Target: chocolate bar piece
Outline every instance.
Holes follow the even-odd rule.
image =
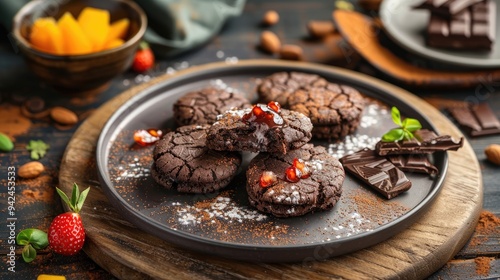
[[[384,157],[378,156],[375,151],[366,148],[355,153],[342,157],[340,160],[346,170],[364,182],[388,199],[393,198],[406,191],[411,188],[411,183],[407,178],[404,173],[400,170]]]
[[[428,155],[424,154],[412,154],[408,155],[391,155],[387,157],[396,167],[403,171],[411,172],[426,173],[432,176],[436,175],[438,173],[438,169],[429,161]]]
[[[430,11],[434,14],[442,17],[449,18],[454,15],[460,12],[474,4],[484,1],[485,0],[426,0],[419,5],[414,7],[416,9],[426,9]]]
[[[470,135],[474,137],[477,136],[492,135],[500,133],[500,122],[490,107],[487,103],[479,103],[481,104],[474,105],[467,108],[448,108],[448,110],[451,114],[454,119],[459,123],[461,127],[467,130]]]
[[[394,142],[386,142],[380,141],[377,143],[375,148],[379,155],[383,156],[387,155],[402,154],[426,154],[439,151],[456,150],[463,146],[463,136],[458,142],[448,135],[438,136],[433,131],[426,129],[419,129],[414,134],[414,138],[410,140],[405,140]]]
[[[427,28],[427,45],[433,47],[466,50],[491,50],[492,45],[495,40],[496,28],[496,3],[492,0],[486,0],[486,1],[474,4],[448,19],[432,13]]]

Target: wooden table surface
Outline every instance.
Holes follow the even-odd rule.
[[[259,23],[264,12],[270,9],[278,11],[281,17],[279,24],[270,28],[286,43],[297,44],[304,47],[306,61],[351,68],[394,83],[419,96],[443,105],[443,98],[457,101],[488,102],[500,118],[500,81],[492,81],[488,84],[481,84],[471,89],[432,90],[407,87],[380,74],[356,55],[348,51],[338,36],[322,42],[307,39],[306,23],[310,20],[330,20],[335,1],[253,1],[249,0],[246,5],[244,12],[240,17],[230,20],[218,36],[205,45],[175,58],[158,58],[154,69],[142,75],[131,72],[127,72],[113,80],[109,89],[99,94],[70,96],[53,91],[38,80],[26,67],[22,58],[10,44],[8,33],[3,30],[0,48],[0,110],[6,110],[7,103],[18,107],[21,100],[35,96],[43,98],[48,106],[63,106],[75,111],[82,119],[123,91],[148,81],[152,78],[192,66],[218,61],[233,63],[239,59],[272,58],[274,57],[257,49],[258,37],[263,28]],[[28,152],[24,147],[29,140],[40,139],[50,144],[51,148],[41,161],[47,169],[40,178],[30,180],[16,179],[16,232],[26,228],[36,228],[47,230],[52,218],[64,211],[53,187],[58,185],[58,172],[65,148],[79,125],[66,129],[57,128],[51,121],[43,120],[30,120],[31,124],[27,130],[17,132],[14,152],[0,154],[0,186],[7,187],[7,171],[10,166],[18,167],[30,160]],[[83,252],[71,257],[64,257],[42,249],[34,262],[27,264],[20,259],[21,247],[18,247],[15,274],[7,270],[8,239],[9,231],[6,220],[7,199],[6,188],[2,188],[0,195],[0,252],[2,256],[0,279],[34,279],[41,273],[64,275],[69,279],[113,279],[112,275],[97,265]],[[500,227],[488,232],[475,232],[471,239],[447,264],[433,274],[428,279],[495,279],[500,277]],[[484,148],[490,144],[500,144],[500,135],[477,138],[468,138],[481,167],[484,187],[483,209],[500,217],[500,186],[498,174],[499,168],[485,160]],[[478,273],[476,263],[479,257],[487,257],[492,268],[484,274]],[[391,44],[390,48],[405,55],[402,50]],[[238,278],[234,275],[223,275],[225,279]]]

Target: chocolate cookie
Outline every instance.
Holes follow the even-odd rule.
[[[173,107],[174,117],[177,125],[180,126],[194,124],[213,124],[216,120],[217,116],[233,108],[239,109],[252,107],[250,103],[242,94],[232,92],[214,87],[209,87],[196,91],[190,92],[177,100]]]
[[[275,101],[281,104],[284,108],[288,108],[288,99],[289,95],[299,89],[307,90],[312,87],[319,87],[324,86],[327,82],[326,80],[317,75],[298,72],[278,72],[263,79],[257,90],[260,98],[261,102],[266,103],[271,101]]]
[[[211,150],[206,147],[206,137],[208,129],[211,125],[190,125],[181,127],[175,131],[168,133],[156,143],[153,153],[154,162],[151,169],[152,176],[157,183],[169,189],[175,189],[180,192],[193,193],[205,193],[215,191],[227,186],[233,177],[235,176],[242,161],[241,154],[234,152],[217,151]]]
[[[215,150],[230,151],[273,152],[285,154],[290,150],[296,149],[302,146],[312,138],[311,131],[313,128],[309,118],[300,113],[280,108],[276,102],[271,102],[267,105],[263,104],[257,104],[251,109],[234,110],[228,111],[221,116],[217,122],[213,124],[208,133],[207,140],[208,147]]]
[[[285,155],[270,153],[261,153],[252,159],[247,170],[247,191],[250,204],[260,211],[279,217],[287,217],[304,215],[309,212],[332,209],[342,194],[342,186],[345,176],[344,170],[339,161],[329,154],[324,147],[306,143],[302,148],[291,151]]]
[[[355,89],[351,87],[334,83],[324,83],[326,84],[316,85],[306,89],[299,89],[289,95],[288,100],[288,105],[289,109],[302,113],[311,119],[313,126],[312,135],[317,138],[338,139],[342,138],[356,130],[359,124],[364,106],[364,97]]]

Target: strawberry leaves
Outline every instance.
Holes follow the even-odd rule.
[[[18,234],[16,238],[16,243],[21,246],[24,246],[22,253],[23,260],[28,263],[32,261],[36,258],[36,250],[43,249],[49,245],[47,233],[37,229],[25,229]]]
[[[63,191],[56,187],[56,191],[60,196],[63,201],[68,205],[72,212],[77,213],[79,213],[82,207],[90,189],[90,188],[85,189],[84,191],[80,193],[79,190],[78,185],[74,182],[71,198],[71,200]]]
[[[411,118],[407,118],[401,121],[401,117],[400,112],[396,107],[392,107],[391,112],[391,116],[394,123],[400,127],[392,129],[386,133],[382,137],[382,142],[394,142],[404,140],[410,140],[414,138],[413,132],[417,131],[422,127],[419,121]]]

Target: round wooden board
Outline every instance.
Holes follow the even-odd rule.
[[[173,77],[169,75],[160,77],[130,89],[111,100],[93,113],[77,130],[68,145],[62,160],[59,179],[60,188],[69,194],[75,181],[81,188],[92,187],[81,215],[87,234],[84,250],[95,262],[118,278],[129,279],[285,279],[329,279],[334,278],[357,279],[392,278],[411,279],[424,278],[440,268],[463,247],[474,231],[482,206],[482,180],[480,167],[473,150],[467,140],[460,150],[449,153],[449,168],[443,188],[433,204],[420,220],[402,232],[379,244],[350,254],[321,261],[314,261],[312,257],[300,263],[284,264],[272,264],[240,262],[184,250],[146,233],[123,219],[111,205],[101,189],[97,173],[95,158],[97,141],[101,130],[109,118],[119,107],[133,96],[149,86]],[[367,84],[377,85],[408,101],[426,114],[441,134],[448,134],[458,138],[462,136],[459,130],[441,113],[423,100],[397,87],[361,74],[328,66],[314,65],[318,68],[331,69],[356,78]],[[249,65],[267,65],[290,66],[298,62],[290,62],[270,60],[239,61],[235,67]],[[215,69],[225,63],[213,63],[187,69],[175,75],[182,75],[193,71]],[[323,253],[319,246],[316,258],[321,259]]]

